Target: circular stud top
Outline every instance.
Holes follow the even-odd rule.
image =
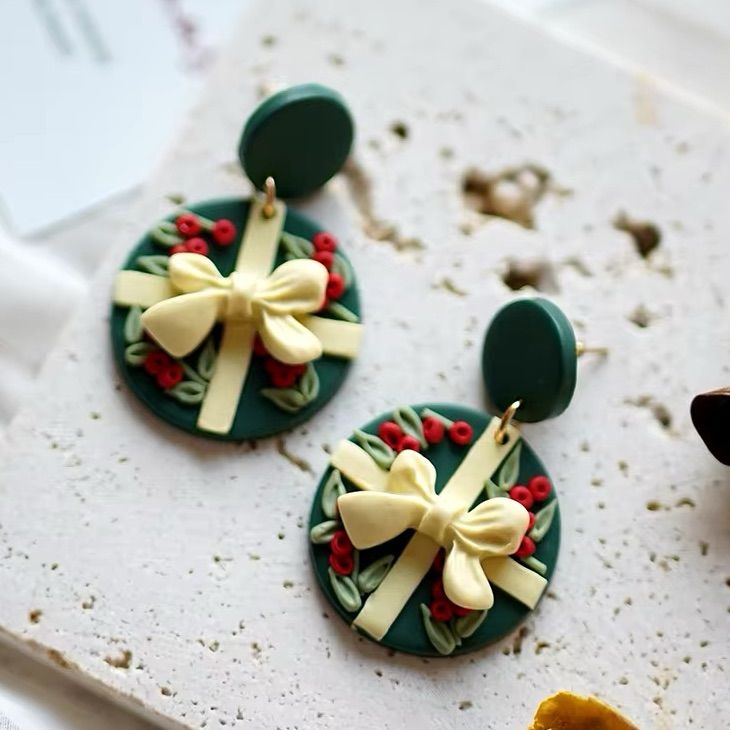
[[[341,169],[350,152],[354,135],[354,124],[346,104],[340,95],[327,87],[315,84],[305,84],[288,88],[266,99],[254,112],[246,123],[239,145],[239,158],[245,172],[257,188],[261,189],[267,177],[274,177],[279,197],[286,198],[304,196],[323,185]]]
[[[524,422],[535,422],[559,415],[569,404],[575,388],[577,363],[576,342],[572,327],[560,308],[542,297],[511,302],[498,311],[487,329],[482,354],[482,372],[490,405],[497,413],[502,413],[515,401],[522,401],[515,419]]]

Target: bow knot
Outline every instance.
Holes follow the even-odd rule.
[[[489,499],[469,511],[438,496],[435,491],[436,473],[433,464],[418,452],[407,449],[398,455],[391,466],[384,491],[363,491],[344,494],[338,500],[338,509],[348,536],[356,548],[365,549],[386,542],[410,528],[427,536],[447,550],[443,573],[444,592],[451,601],[466,608],[484,610],[493,606],[493,593],[481,564],[484,558],[512,555],[517,549],[529,525],[528,511],[514,500],[506,498]]]
[[[175,357],[183,357],[200,345],[218,321],[251,325],[260,335],[267,349],[276,359],[288,364],[308,363],[322,355],[322,346],[318,338],[299,321],[298,317],[317,311],[324,299],[328,276],[326,268],[317,261],[302,259],[285,262],[266,277],[257,277],[242,271],[235,271],[225,278],[210,259],[199,254],[177,253],[170,258],[169,279],[178,295],[155,304],[142,314],[142,324],[161,347]]]

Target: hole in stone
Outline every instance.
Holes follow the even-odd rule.
[[[643,304],[637,306],[632,313],[628,315],[628,320],[640,328],[648,328],[653,318],[651,314]]]
[[[502,281],[510,290],[517,291],[529,287],[538,291],[550,293],[556,293],[560,290],[555,271],[552,265],[546,261],[520,261],[512,259],[508,261],[506,270],[502,276]]]
[[[402,140],[406,140],[409,135],[409,131],[408,127],[404,122],[400,121],[396,121],[391,124],[390,129],[391,133],[398,137]]]
[[[614,228],[629,234],[632,238],[637,252],[642,258],[647,259],[656,248],[660,245],[661,239],[661,233],[658,227],[654,224],[650,222],[633,219],[621,210],[614,219],[613,224]]]
[[[462,193],[467,207],[483,215],[499,217],[531,229],[535,227],[534,214],[535,207],[549,190],[565,195],[567,191],[558,189],[553,185],[550,173],[540,166],[529,163],[518,167],[508,168],[492,176],[474,168],[467,170],[462,178]]]

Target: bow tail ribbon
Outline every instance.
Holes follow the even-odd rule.
[[[497,443],[494,437],[500,419],[492,419],[437,497],[434,490],[435,472],[430,462],[415,452],[401,452],[388,473],[381,471],[377,478],[370,467],[366,467],[363,449],[350,442],[341,442],[330,462],[363,491],[344,494],[337,501],[345,529],[356,548],[362,549],[386,542],[411,527],[416,532],[378,588],[370,595],[353,623],[377,639],[382,639],[428,571],[440,547],[448,545],[443,575],[445,593],[452,601],[469,608],[486,609],[494,603],[491,582],[530,607],[535,606],[547,583],[545,579],[508,557],[516,548],[527,525],[527,511],[512,500],[499,498],[486,501],[467,512],[482,490],[485,479],[493,474],[519,438],[519,432],[510,426],[508,446]]]

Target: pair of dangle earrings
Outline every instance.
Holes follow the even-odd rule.
[[[414,654],[441,656],[472,651],[509,633],[536,607],[554,573],[560,542],[560,515],[555,488],[539,458],[522,437],[514,421],[535,422],[559,415],[569,405],[576,383],[576,358],[582,349],[561,309],[545,299],[522,299],[507,305],[492,320],[483,343],[482,370],[491,416],[462,406],[443,404],[404,405],[360,428],[336,447],[315,495],[310,521],[311,557],[320,586],[341,617],[365,636],[391,648]],[[354,137],[352,118],[339,94],[313,84],[286,89],[265,101],[247,121],[239,146],[240,165],[261,194],[253,197],[216,200],[190,205],[156,224],[134,248],[115,280],[111,318],[112,343],[118,366],[133,393],[161,419],[194,435],[231,440],[259,438],[292,428],[309,418],[335,394],[359,349],[362,327],[355,271],[334,235],[283,203],[283,198],[304,196],[324,184],[344,165]]]

